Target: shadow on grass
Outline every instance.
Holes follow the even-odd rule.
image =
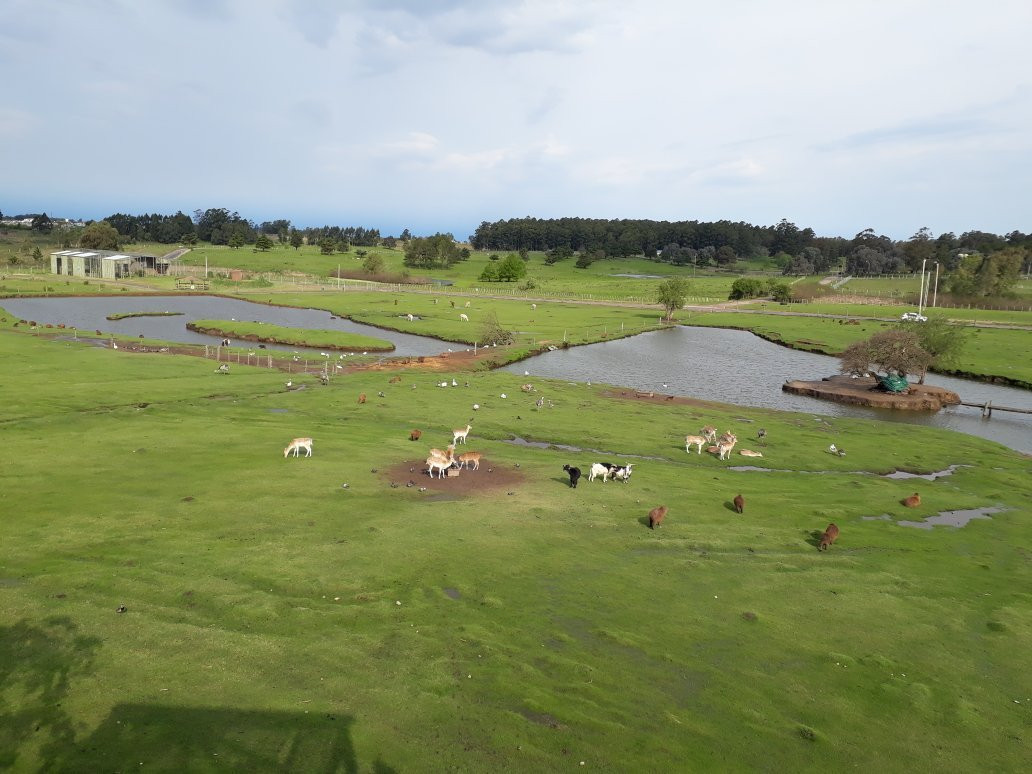
[[[89,737],[79,740],[65,757],[46,762],[45,770],[108,771],[125,771],[140,767],[140,762],[167,771],[203,771],[215,768],[232,771],[356,772],[360,771],[351,736],[352,716],[334,714],[193,707],[177,707],[147,704],[122,704],[114,707],[107,718]],[[392,768],[378,758],[373,767],[373,771],[392,772]]]
[[[815,548],[818,548],[823,537],[824,532],[821,530],[814,530],[809,532],[806,542]]]
[[[73,677],[89,670],[100,643],[99,639],[80,635],[69,618],[56,617],[38,621],[23,621],[7,626],[0,626],[0,769],[19,768],[24,762],[18,761],[24,753],[48,762],[55,760],[61,752],[73,747],[75,734],[72,718],[62,709]],[[39,770],[54,770],[52,765],[42,765]]]
[[[388,774],[395,770],[380,758],[360,768],[352,740],[353,716],[335,714],[138,704],[117,704],[94,731],[76,737],[76,720],[63,709],[75,678],[89,674],[102,641],[78,634],[77,628],[67,617],[0,626],[0,770],[77,771],[137,771],[142,763],[153,769],[181,772],[213,770],[244,771],[356,772],[361,769]]]
[[[726,509],[737,514],[737,509],[732,501],[726,501],[722,504]]]

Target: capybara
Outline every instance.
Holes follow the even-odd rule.
[[[667,506],[663,505],[652,509],[649,513],[649,525],[652,530],[660,526],[664,519],[668,511]]]
[[[733,501],[736,511],[740,514],[744,512],[744,500],[743,495],[739,494],[735,496]]]
[[[401,381],[401,376],[397,375],[395,375],[389,379],[389,383],[400,383]]]
[[[579,468],[571,466],[567,464],[563,466],[563,470],[568,473],[570,480],[570,488],[576,488],[578,481],[581,476],[581,472]]]
[[[919,493],[914,492],[916,493],[903,499],[901,502],[905,507],[911,508],[915,508],[921,506],[921,499]]]
[[[822,535],[818,548],[819,551],[826,550],[836,541],[839,535],[839,528],[834,523],[830,523]]]
[[[362,392],[359,396],[358,400],[358,404],[362,404],[366,403],[366,394]]]
[[[422,433],[419,429],[413,429],[410,433],[410,441],[418,441],[421,437]]]

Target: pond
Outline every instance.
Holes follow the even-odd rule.
[[[982,419],[979,409],[957,406],[937,412],[912,412],[850,406],[782,392],[781,385],[789,379],[817,380],[838,372],[839,359],[778,346],[746,331],[680,326],[609,342],[552,351],[506,367],[510,372],[581,382],[591,381],[713,401],[822,415],[865,418],[946,428],[989,439],[1021,451],[1032,453],[1032,415],[995,412],[990,420]],[[992,401],[998,405],[1032,409],[1032,392],[929,373],[925,383],[939,385],[958,393],[964,401]]]
[[[186,329],[186,323],[202,319],[256,321],[299,328],[337,330],[390,340],[397,348],[388,354],[392,356],[424,356],[437,354],[457,345],[436,339],[391,331],[342,319],[320,310],[275,306],[216,296],[139,296],[129,297],[110,296],[104,297],[42,298],[23,299],[19,298],[0,299],[0,307],[17,317],[42,323],[63,324],[83,330],[98,330],[123,336],[151,338],[180,343],[217,344],[222,338],[198,333]],[[177,316],[135,317],[118,320],[107,320],[110,314],[175,311]],[[267,344],[268,349],[305,351],[303,347]]]

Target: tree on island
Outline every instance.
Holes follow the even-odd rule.
[[[908,374],[925,373],[933,358],[931,354],[920,346],[917,334],[910,330],[890,330],[877,333],[865,340],[855,342],[847,347],[840,357],[840,372],[862,377],[870,372],[880,371],[887,375],[895,375],[905,379]]]
[[[691,290],[691,284],[685,278],[671,278],[661,283],[657,289],[656,302],[666,308],[665,320],[669,321],[673,319],[674,312],[680,310],[684,305]]]
[[[917,338],[919,344],[932,358],[930,365],[940,369],[945,369],[955,365],[967,342],[970,329],[965,326],[950,323],[944,315],[931,315],[925,322],[907,321],[898,321],[894,329],[913,333]],[[921,371],[919,383],[923,384],[927,371],[927,367]]]
[[[480,340],[484,345],[493,344],[509,344],[515,342],[515,334],[501,326],[494,310],[486,312],[481,323],[480,332]]]

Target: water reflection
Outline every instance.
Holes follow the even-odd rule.
[[[783,348],[745,331],[681,326],[614,341],[547,352],[506,368],[522,375],[525,369],[535,376],[570,380],[602,382],[649,391],[729,403],[832,416],[871,418],[904,424],[917,424],[951,429],[1002,443],[1015,449],[1032,453],[1032,416],[995,412],[991,420],[983,420],[977,408],[950,407],[938,412],[910,412],[843,405],[782,392],[781,385],[789,379],[815,380],[838,372],[838,358]],[[957,392],[964,400],[979,402],[991,400],[998,405],[1032,409],[1032,392],[932,374],[925,381]]]

